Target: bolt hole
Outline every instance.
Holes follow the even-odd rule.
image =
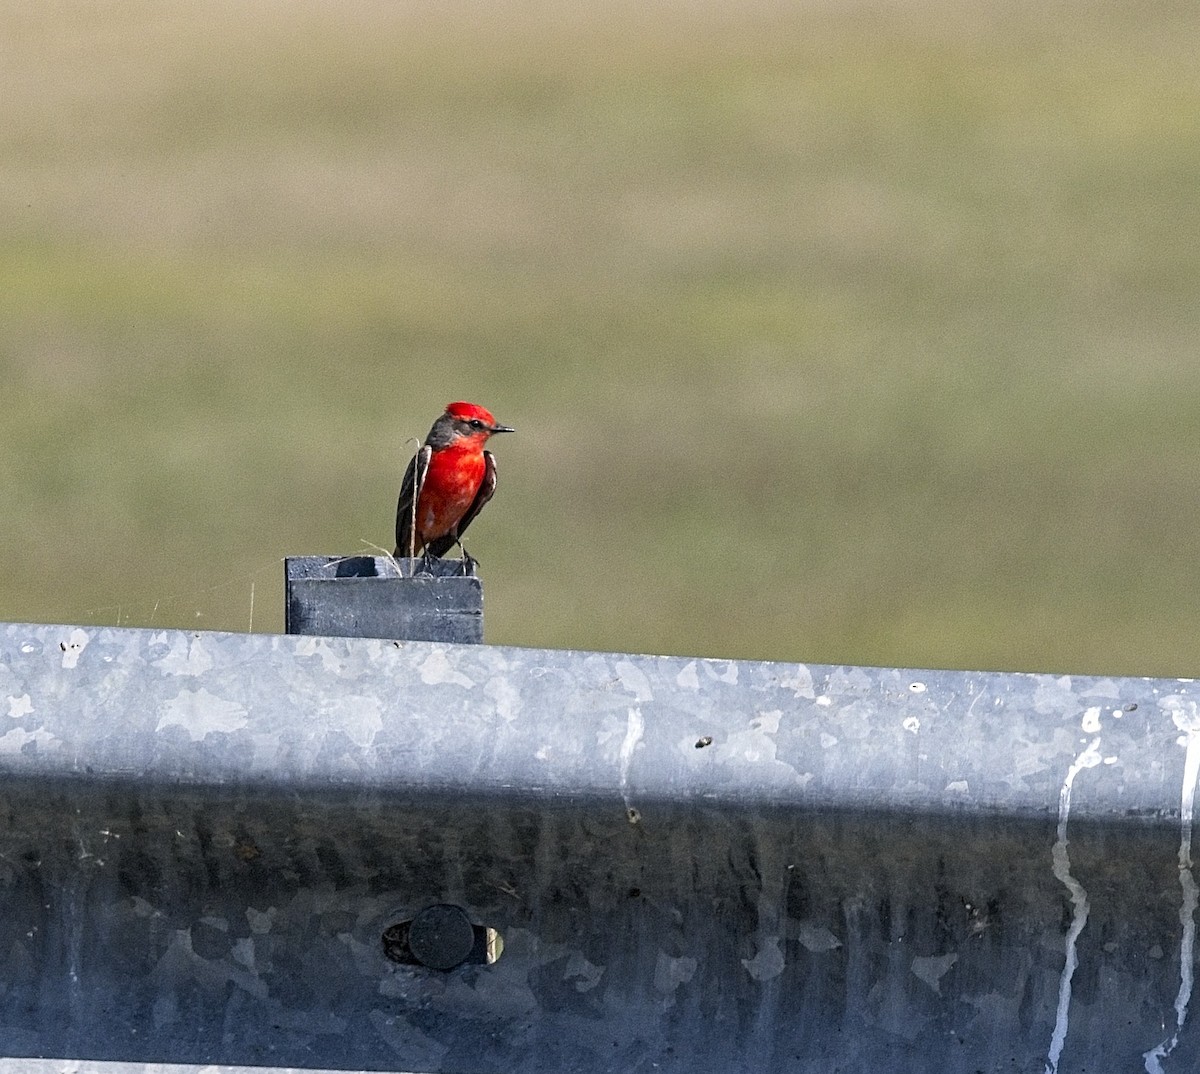
[[[710,746],[713,741],[712,735],[704,735],[699,738],[695,744],[695,749],[701,749]]]
[[[384,954],[391,961],[404,965],[417,965],[446,972],[461,965],[489,965],[500,959],[504,946],[503,936],[495,928],[473,924],[461,908],[450,904],[437,904],[424,909],[412,919],[394,923],[383,931],[381,938]]]

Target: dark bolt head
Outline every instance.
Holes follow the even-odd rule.
[[[475,931],[466,913],[459,907],[449,904],[437,904],[420,911],[409,924],[408,945],[413,956],[422,964],[433,969],[449,970],[463,963],[471,954],[475,944]]]

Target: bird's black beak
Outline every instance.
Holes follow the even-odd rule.
[[[515,432],[515,428],[504,425],[496,425],[491,428],[490,432],[493,434]]]

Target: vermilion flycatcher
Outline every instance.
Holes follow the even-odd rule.
[[[405,472],[397,508],[395,556],[413,558],[419,554],[442,558],[456,543],[462,549],[461,536],[494,493],[497,481],[495,457],[483,447],[492,435],[516,430],[498,423],[488,410],[470,402],[449,403],[443,415],[434,423],[426,439]],[[474,561],[463,548],[464,565],[471,566]]]

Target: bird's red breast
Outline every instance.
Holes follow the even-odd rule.
[[[488,434],[482,433],[475,436],[463,437],[446,447],[433,451],[417,508],[417,537],[421,545],[453,532],[473,502],[485,475],[486,465],[483,450]]]

